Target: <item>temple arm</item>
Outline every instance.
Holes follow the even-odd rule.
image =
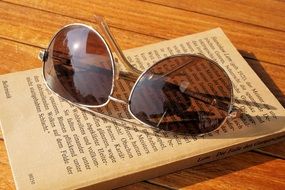
[[[135,66],[132,66],[124,55],[118,44],[110,31],[110,30],[106,22],[103,17],[99,16],[95,16],[95,17],[100,28],[104,34],[106,36],[109,43],[113,49],[124,66],[126,67],[127,71],[128,71],[134,75],[135,75],[138,77],[142,72],[134,67]]]

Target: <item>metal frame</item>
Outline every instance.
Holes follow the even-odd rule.
[[[98,113],[89,108],[95,108],[102,107],[108,104],[110,100],[129,105],[128,106],[128,110],[132,117],[134,118],[142,124],[150,127],[156,130],[161,130],[144,122],[136,117],[132,112],[130,108],[131,100],[134,90],[137,84],[145,73],[151,69],[154,66],[164,60],[174,57],[185,55],[198,57],[206,59],[220,68],[224,73],[230,82],[231,88],[231,94],[230,107],[228,111],[228,114],[218,128],[213,131],[218,129],[225,123],[228,118],[234,118],[239,115],[239,110],[233,108],[233,102],[234,99],[233,94],[233,86],[231,81],[228,75],[222,67],[217,63],[213,61],[202,55],[188,54],[178,54],[171,56],[165,58],[160,60],[146,69],[146,70],[142,72],[137,69],[130,64],[122,52],[119,46],[110,31],[108,26],[103,17],[97,16],[96,15],[96,19],[101,29],[107,38],[112,47],[126,68],[127,68],[128,72],[119,71],[113,56],[110,50],[110,48],[106,41],[101,34],[92,27],[81,23],[75,23],[64,26],[53,35],[47,49],[40,51],[38,58],[39,57],[43,63],[43,70],[42,74],[44,78],[44,82],[48,89],[55,93],[57,96],[62,98],[73,105],[85,110],[89,111],[98,115],[103,115],[108,117],[114,119],[113,117],[104,114]],[[97,34],[101,39],[106,46],[109,55],[111,59],[112,69],[113,71],[112,88],[107,100],[104,104],[93,106],[95,105],[90,105],[75,103],[61,96],[57,93],[52,90],[47,83],[45,76],[45,58],[48,52],[48,50],[53,42],[54,38],[64,29],[71,26],[83,26],[88,28]],[[127,102],[123,100],[113,97],[113,93],[115,82],[115,80],[120,77],[125,78],[125,79],[135,81],[135,83],[133,86]],[[121,119],[128,122],[131,121]],[[208,133],[198,135],[203,135]]]

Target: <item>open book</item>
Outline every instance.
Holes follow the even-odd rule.
[[[105,118],[100,114],[93,114],[79,109],[62,100],[47,89],[43,82],[40,68],[21,72],[8,74],[0,76],[0,118],[5,142],[16,186],[20,189],[64,189],[90,187],[101,189],[114,188],[161,175],[195,165],[221,158],[275,142],[284,138],[285,130],[285,110],[278,101],[262,82],[230,42],[221,29],[215,29],[209,31],[124,51],[129,61],[142,71],[155,62],[169,55],[185,53],[202,54],[220,64],[229,75],[234,85],[235,105],[243,110],[242,117],[227,122],[218,130],[202,137],[186,136],[169,133],[164,131],[156,132],[146,127],[114,118],[129,117],[124,105],[112,102],[107,107],[98,109],[98,112],[110,115]],[[121,89],[114,96],[126,97],[128,91],[131,87],[126,83],[122,81],[117,86]]]

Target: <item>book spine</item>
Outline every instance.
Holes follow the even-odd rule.
[[[171,173],[187,168],[199,165],[213,161],[222,159],[227,157],[258,148],[274,144],[285,140],[285,133],[277,133],[279,134],[274,134],[270,136],[262,137],[261,138],[245,142],[224,148],[189,158],[183,160],[179,160],[165,165],[157,166],[153,166],[153,168],[148,169],[117,178],[88,186],[83,187],[82,189],[111,189],[124,186],[144,180],[153,178]]]

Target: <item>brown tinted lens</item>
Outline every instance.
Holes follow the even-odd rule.
[[[137,83],[130,98],[130,110],[135,117],[145,123],[155,127],[180,133],[195,134],[200,134],[210,132],[218,128],[223,122],[228,114],[231,105],[232,87],[230,79],[226,74],[217,64],[199,56],[185,55],[180,55],[165,59],[157,63],[144,73]]]
[[[59,95],[75,103],[87,105],[100,105],[106,103],[112,90],[113,74],[113,68],[111,56],[105,44],[100,36],[92,30],[87,27],[80,25],[72,25],[63,29],[56,35],[48,49],[48,57],[44,67],[44,76],[49,87]]]

